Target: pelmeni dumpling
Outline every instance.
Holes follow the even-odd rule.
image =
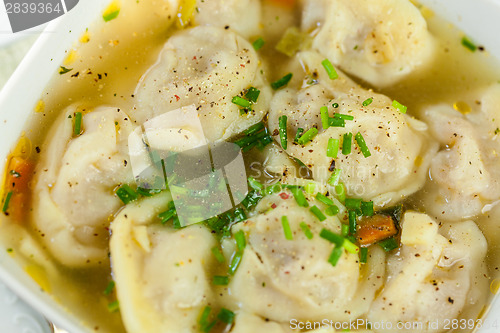
[[[236,316],[235,320],[235,324],[230,333],[253,333],[257,332],[276,333],[290,333],[294,331],[290,329],[289,324],[280,324],[276,322],[271,321],[268,319],[266,320],[258,316],[243,312],[241,312]]]
[[[427,28],[426,22],[417,8],[408,0],[306,0],[304,4],[304,11],[302,24],[303,30],[310,31],[318,29],[314,36],[313,47],[322,53],[343,70],[376,86],[381,87],[394,83],[415,70],[430,62],[435,48],[435,43]]]
[[[229,138],[261,120],[267,111],[271,95],[270,90],[259,70],[259,59],[251,44],[233,32],[219,28],[202,26],[179,32],[173,35],[165,45],[158,62],[146,74],[137,88],[136,94],[137,104],[132,117],[140,124],[157,116],[184,106],[195,104],[206,137],[210,142]],[[240,108],[232,102],[232,97],[243,94],[252,86],[261,90],[257,103],[252,105],[252,110],[245,114],[240,114]]]
[[[485,205],[500,199],[500,168],[499,143],[495,139],[495,128],[487,129],[493,125],[489,119],[498,117],[498,105],[490,106],[490,115],[480,111],[470,116],[475,123],[469,120],[450,106],[440,105],[428,109],[425,113],[432,134],[445,148],[434,157],[431,164],[430,175],[433,182],[429,184],[424,199],[430,212],[447,220],[454,220],[472,217],[480,213]]]
[[[124,111],[113,107],[101,107],[84,114],[82,122],[83,134],[74,137],[74,113],[79,110],[71,106],[66,112],[62,114],[51,129],[45,144],[42,148],[45,152],[40,161],[36,171],[35,184],[33,199],[33,223],[43,242],[58,261],[70,267],[92,265],[108,262],[108,229],[110,218],[121,205],[121,201],[114,193],[115,186],[133,181],[128,161],[128,148],[127,141],[133,125]]]
[[[232,30],[246,38],[250,38],[259,34],[259,26],[261,19],[261,5],[259,0],[196,0],[197,10],[194,17],[194,22],[196,25],[211,26]]]
[[[300,67],[295,69],[295,80],[299,82],[304,79],[302,87],[298,88],[293,84],[275,94],[271,104],[269,119],[269,126],[272,133],[277,134],[279,127],[279,117],[285,114],[288,118],[288,147],[286,152],[301,161],[312,170],[313,178],[318,181],[326,182],[332,173],[333,158],[327,156],[328,139],[339,139],[342,147],[343,135],[352,132],[352,152],[348,155],[343,155],[340,150],[333,167],[341,170],[340,179],[346,186],[350,196],[373,200],[375,204],[380,206],[395,202],[415,192],[422,187],[426,179],[430,158],[437,149],[437,145],[428,141],[426,131],[427,127],[424,123],[403,114],[392,106],[392,100],[385,96],[361,88],[339,71],[339,79],[331,80],[321,64],[323,58],[316,52],[303,52],[296,55],[305,72],[300,73]],[[321,120],[319,109],[327,105],[330,118],[336,113],[351,115],[354,119],[345,121],[345,127],[330,127],[324,131]],[[299,127],[306,131],[315,126],[319,131],[318,135],[310,142],[304,145],[300,145],[293,142]],[[356,133],[361,133],[372,156],[364,158],[355,140]],[[364,106],[363,101],[372,98],[371,104]],[[332,107],[334,103],[338,104],[338,108]],[[279,142],[279,135],[274,137]]]
[[[170,226],[161,224],[155,216],[166,210],[171,197],[169,193],[163,193],[127,206],[112,223],[112,235],[110,244],[112,265],[120,308],[125,326],[130,333],[154,333],[158,332],[169,333],[188,333],[198,331],[198,318],[205,305],[212,299],[212,288],[207,270],[216,262],[210,250],[215,244],[215,238],[208,229],[201,225],[194,225],[178,230]]]
[[[401,248],[399,252],[390,256],[387,265],[387,277],[384,288],[374,301],[368,314],[368,319],[373,322],[392,322],[392,328],[380,329],[374,328],[376,332],[402,332],[397,327],[397,323],[421,325],[422,326],[409,326],[412,332],[444,332],[444,319],[458,318],[466,304],[469,308],[469,312],[465,318],[476,318],[484,302],[482,291],[487,280],[484,260],[487,248],[486,239],[473,221],[459,222],[441,227],[429,216],[421,213],[406,212],[402,220]],[[438,328],[430,324],[439,321]]]
[[[306,208],[299,206],[289,191],[284,192],[289,195],[288,200],[277,194],[264,198],[256,209],[261,213],[244,222],[235,225],[232,229],[233,233],[243,230],[247,238],[247,243],[240,266],[229,284],[230,295],[235,303],[240,304],[242,311],[253,313],[275,321],[287,323],[292,318],[299,320],[321,320],[326,319],[341,321],[357,318],[367,312],[377,289],[380,288],[384,272],[384,252],[377,247],[370,252],[371,256],[367,264],[360,266],[357,254],[344,252],[335,267],[327,262],[334,245],[318,236],[323,227],[340,235],[341,224],[337,217],[329,217],[322,222]],[[293,235],[293,241],[286,240],[282,225],[282,216],[287,216]],[[311,240],[306,237],[300,226],[300,222],[306,222],[314,236]],[[320,203],[312,199],[309,206],[316,205],[321,209],[326,208]]]

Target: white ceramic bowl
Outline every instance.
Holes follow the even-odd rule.
[[[100,17],[109,0],[96,0],[92,1],[81,1],[72,11],[50,23],[1,92],[0,97],[0,173],[9,151],[19,137],[27,119],[32,112],[43,90],[65,57],[65,50],[70,49],[72,45],[89,25]],[[474,39],[484,45],[488,51],[500,59],[500,45],[498,34],[500,30],[500,0],[420,0],[420,2],[433,10],[438,14],[454,24]],[[54,323],[72,333],[89,333],[91,329],[83,326],[78,318],[78,314],[69,313],[48,295],[41,291],[39,287],[5,251],[0,251],[0,279],[18,295]],[[489,321],[500,318],[500,303],[498,296],[493,303],[487,317]],[[484,327],[478,332],[485,333],[498,333],[500,329],[493,327]],[[0,244],[0,249],[6,248]]]

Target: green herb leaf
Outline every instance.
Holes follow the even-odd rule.
[[[283,115],[279,117],[279,132],[281,145],[284,150],[288,149],[287,148],[287,116],[285,115]]]
[[[265,42],[263,39],[264,38],[259,37],[261,38],[259,38],[252,43],[252,45],[256,52],[257,51],[259,50],[264,46]]]
[[[62,75],[67,73],[71,71],[73,69],[71,68],[67,68],[63,66],[60,66],[59,70],[59,74]]]
[[[289,73],[283,77],[272,83],[271,82],[271,86],[273,90],[277,90],[285,86],[289,83],[293,76],[293,74],[291,73]]]
[[[326,59],[322,61],[322,64],[326,71],[328,75],[331,80],[337,79],[339,76],[331,62],[327,59]]]
[[[136,193],[129,185],[125,184],[116,190],[116,194],[124,204],[128,204],[130,202],[138,199],[138,195]]]
[[[306,223],[301,221],[300,226],[303,231],[305,235],[308,239],[312,239],[313,237],[313,235],[310,229]]]

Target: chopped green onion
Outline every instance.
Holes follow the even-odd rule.
[[[477,47],[468,37],[464,36],[461,41],[461,44],[472,52],[475,52],[477,49]]]
[[[129,185],[125,184],[116,190],[116,194],[119,198],[125,205],[134,200],[138,199],[138,195],[136,193]]]
[[[282,147],[285,151],[287,148],[287,116],[285,115],[279,117],[279,132],[281,144]]]
[[[308,239],[312,239],[313,237],[313,235],[310,229],[306,223],[301,221],[300,226],[303,231],[305,235]]]
[[[9,207],[9,205],[11,198],[13,194],[13,192],[11,191],[9,192],[8,192],[5,198],[4,204],[2,210],[3,213],[6,213]]]
[[[265,195],[271,195],[275,193],[277,193],[281,191],[281,186],[278,182],[278,184],[274,184],[266,187],[264,191]]]
[[[331,205],[333,206],[329,206],[325,211],[325,215],[326,214],[329,216],[334,216],[338,214],[339,212],[339,208],[335,205]]]
[[[78,136],[81,134],[82,122],[82,113],[80,112],[75,112],[74,117],[74,130],[73,132],[74,136]]]
[[[241,251],[242,251],[245,249],[246,245],[246,239],[243,230],[240,230],[234,234],[234,237],[236,241],[238,250]]]
[[[351,153],[352,137],[352,133],[345,133],[343,136],[342,150],[342,154],[347,155]]]
[[[340,144],[340,140],[338,139],[329,138],[327,149],[327,157],[336,158],[337,158]]]
[[[326,59],[322,61],[322,64],[326,71],[328,75],[331,80],[337,79],[339,76],[331,62],[327,59]]]
[[[271,86],[273,90],[277,90],[285,86],[289,83],[292,78],[293,74],[291,72],[283,77],[272,83],[271,82]]]
[[[307,193],[311,195],[314,194],[314,193],[316,189],[316,184],[311,182],[312,183],[307,183],[304,187],[304,188],[306,192]]]
[[[103,293],[107,296],[111,294],[113,291],[115,287],[115,283],[114,281],[110,281],[105,289]]]
[[[248,180],[248,184],[249,182],[250,187],[256,191],[262,191],[263,189],[263,184],[262,184],[256,180],[252,177],[249,177]]]
[[[253,48],[257,51],[261,49],[264,46],[265,42],[263,39],[264,38],[259,37],[261,38],[259,38],[252,43]]]
[[[366,99],[365,101],[363,101],[362,105],[365,106],[366,106],[370,105],[373,101],[373,99],[371,98]]]
[[[361,208],[361,204],[362,200],[360,199],[352,198],[349,198],[345,199],[345,205],[348,210],[360,210]]]
[[[176,216],[176,212],[175,207],[164,212],[159,214],[158,217],[161,221],[163,225],[164,224],[168,221]]]
[[[304,145],[309,142],[316,136],[318,132],[317,128],[313,127],[307,131],[298,139],[298,143],[301,145]]]
[[[340,178],[341,173],[341,169],[335,169],[333,173],[328,180],[328,184],[334,186],[338,185]]]
[[[393,237],[378,242],[379,245],[387,252],[391,251],[399,247],[398,241]]]
[[[245,98],[249,101],[253,103],[256,103],[258,99],[260,94],[260,90],[254,87],[250,87],[247,91],[245,95]]]
[[[211,251],[212,253],[218,262],[223,263],[225,262],[225,259],[222,253],[220,248],[217,246],[216,246],[211,249]]]
[[[298,205],[302,207],[309,207],[308,201],[307,200],[304,194],[301,189],[302,188],[296,187],[298,188],[290,188],[290,190],[292,193]]]
[[[264,129],[265,127],[263,122],[256,123],[258,124],[253,125],[243,132],[248,135],[253,135],[251,134],[257,133]]]
[[[366,264],[365,263],[367,262],[368,252],[368,248],[364,247],[363,246],[360,250],[360,263]]]
[[[317,193],[316,195],[316,199],[324,204],[328,206],[333,206],[335,203],[331,199],[320,193]]]
[[[341,234],[344,238],[345,237],[349,235],[349,225],[347,224],[342,224],[341,229]]]
[[[136,193],[142,196],[146,197],[150,197],[161,192],[161,190],[157,189],[149,189],[141,187],[138,187],[136,191]]]
[[[345,120],[341,118],[337,117],[338,118],[334,117],[333,118],[329,118],[329,126],[332,127],[345,127]]]
[[[242,97],[238,96],[234,96],[232,99],[232,103],[244,108],[250,108],[251,106],[251,102],[247,100]]]
[[[341,247],[335,247],[332,251],[328,259],[328,262],[332,264],[332,266],[336,266],[336,265],[338,261],[342,255],[343,251],[343,248]]]
[[[321,118],[323,129],[327,129],[329,126],[329,118],[328,109],[326,106],[322,106],[320,109]]]
[[[333,103],[332,106],[334,108],[338,108],[339,106],[339,104],[337,103]]]
[[[335,185],[335,192],[337,197],[340,202],[344,203],[346,199],[346,191],[345,187],[343,183],[339,183],[338,185]]]
[[[371,154],[361,133],[362,132],[358,132],[355,136],[355,139],[364,157],[366,158],[370,156],[371,156]]]
[[[201,331],[207,333],[211,330],[216,323],[216,321],[215,320],[210,323],[209,323],[208,319],[210,315],[211,311],[211,307],[206,305],[204,309],[203,309],[199,319],[198,322]]]
[[[67,68],[63,66],[60,66],[59,70],[59,74],[62,75],[67,73],[71,71],[73,69],[71,68]]]
[[[223,322],[227,324],[232,324],[234,320],[235,314],[235,313],[227,309],[223,308],[222,308],[217,316],[218,319]]]
[[[109,312],[111,313],[116,312],[119,310],[119,302],[117,299],[116,301],[109,303],[107,307]]]
[[[357,216],[356,211],[349,211],[348,214],[349,226],[349,230],[350,234],[355,234],[357,230]]]
[[[284,233],[286,239],[289,240],[293,240],[293,234],[291,230],[287,216],[282,216],[281,220]]]
[[[320,221],[322,221],[326,220],[326,217],[317,206],[315,206],[315,205],[311,207],[310,210]]]
[[[294,142],[297,142],[300,137],[301,137],[303,132],[304,132],[304,129],[302,128],[298,128],[297,131],[296,135],[294,139]]]
[[[243,256],[243,252],[241,251],[237,251],[234,255],[231,262],[229,269],[229,273],[230,275],[234,275],[241,262],[242,256]]]
[[[320,237],[334,244],[339,247],[343,246],[345,240],[344,237],[341,236],[330,231],[330,230],[323,228],[320,233]]]
[[[334,116],[334,118],[346,120],[354,120],[354,116],[350,115],[343,114],[337,113],[335,113]]]
[[[374,214],[373,201],[369,201],[367,202],[363,201],[362,203],[361,201],[361,210],[363,215],[366,216],[373,216]]]
[[[348,239],[346,239],[348,238],[344,239],[343,248],[344,246],[345,250],[349,252],[354,254],[359,253],[360,249],[360,248]]]
[[[217,285],[222,286],[228,285],[229,281],[229,277],[227,276],[213,276],[213,280],[212,281],[213,285]]]
[[[114,19],[119,15],[120,9],[118,9],[110,12],[106,11],[103,15],[103,20],[106,22],[110,21]]]
[[[407,111],[407,107],[398,102],[399,101],[393,100],[392,105],[394,108],[398,109],[401,113],[405,114]]]

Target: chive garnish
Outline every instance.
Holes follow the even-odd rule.
[[[335,205],[331,205],[333,206],[329,206],[325,211],[325,214],[329,216],[334,216],[338,214],[339,212],[339,208]]]
[[[349,225],[347,224],[342,224],[341,229],[341,234],[344,238],[345,237],[349,235]]]
[[[136,193],[129,185],[125,184],[121,186],[116,190],[116,194],[123,203],[126,204],[137,199],[138,199],[138,195]]]
[[[304,193],[303,193],[301,188],[297,187],[298,188],[290,188],[290,190],[292,193],[298,205],[302,207],[309,207],[309,205],[307,200],[305,197]]]
[[[355,136],[355,139],[364,157],[366,158],[370,156],[371,156],[371,154],[361,133],[362,132],[358,132]]]
[[[229,281],[229,277],[227,276],[213,276],[213,277],[212,281],[213,285],[217,285],[222,286],[228,285]]]
[[[371,98],[366,99],[365,101],[363,101],[362,105],[365,106],[366,106],[370,105],[373,101],[373,99]]]
[[[322,106],[320,109],[321,118],[323,129],[327,129],[329,126],[329,120],[328,109],[326,106]]]
[[[354,254],[359,253],[360,249],[359,247],[349,240],[350,239],[345,238],[344,241],[343,246],[345,250],[349,252]]]
[[[116,18],[119,14],[120,10],[118,9],[111,12],[105,12],[103,15],[103,20],[106,22],[110,21]]]
[[[330,230],[323,228],[320,233],[320,237],[334,244],[339,247],[342,247],[344,243],[345,239],[341,236],[330,231]]]
[[[346,133],[343,135],[342,150],[342,154],[347,155],[351,153],[352,137],[352,133]]]
[[[345,205],[348,210],[360,210],[361,208],[361,204],[362,200],[360,199],[352,198],[349,198],[345,199]]]
[[[229,269],[229,273],[230,275],[234,275],[241,262],[242,256],[243,256],[243,252],[241,251],[237,251],[234,255],[231,262]]]
[[[316,184],[311,182],[312,183],[307,183],[304,187],[304,188],[306,192],[307,193],[312,195],[313,194],[314,194],[316,188]]]
[[[3,213],[6,213],[9,207],[9,205],[11,198],[13,194],[13,192],[11,191],[9,192],[8,192],[5,198],[4,204],[2,210]]]
[[[349,230],[350,234],[355,234],[357,230],[357,218],[356,211],[349,211],[348,215],[349,225]]]
[[[340,179],[341,169],[335,169],[333,173],[328,180],[328,184],[334,186],[338,185]]]
[[[461,44],[472,52],[475,52],[477,49],[477,47],[468,37],[464,36],[461,41]]]
[[[343,114],[337,113],[335,113],[334,116],[334,118],[346,120],[354,120],[354,116],[350,115]]]
[[[227,309],[223,308],[222,307],[217,317],[219,320],[227,324],[232,324],[234,320],[235,314],[235,313]]]
[[[67,73],[71,71],[73,69],[71,68],[67,68],[63,66],[60,66],[59,70],[59,74],[62,75]]]
[[[331,80],[337,79],[339,76],[331,62],[327,59],[326,59],[322,61],[322,64],[326,71],[328,75]]]
[[[298,140],[302,135],[304,131],[304,129],[302,128],[298,128],[297,131],[296,135],[294,139],[294,142],[298,142]]]
[[[335,247],[332,251],[328,259],[328,262],[333,265],[331,266],[336,266],[336,265],[338,261],[342,255],[343,250],[342,247]]]
[[[320,193],[317,193],[316,195],[316,199],[321,202],[328,206],[333,206],[334,204],[334,203],[331,199]]]
[[[232,99],[232,103],[244,108],[250,108],[251,104],[251,102],[247,100],[242,97],[238,96],[234,96]]]
[[[341,118],[337,117],[332,117],[334,118],[329,118],[329,126],[332,127],[345,127],[345,120]]]
[[[339,183],[338,185],[335,185],[335,192],[337,197],[340,202],[344,203],[346,198],[346,191],[345,187],[343,183]]]
[[[313,237],[313,235],[310,229],[306,223],[301,221],[300,226],[303,231],[305,235],[308,239],[312,239]]]
[[[211,251],[212,253],[218,262],[223,263],[225,262],[225,259],[222,253],[220,248],[216,246],[211,249]]]
[[[253,125],[243,132],[247,135],[252,135],[259,132],[265,128],[264,123],[262,122],[256,123],[258,124]]]
[[[111,294],[113,291],[115,287],[115,283],[114,281],[110,281],[105,289],[103,293],[107,296]]]
[[[242,251],[245,249],[246,245],[246,239],[243,230],[241,230],[237,232],[234,234],[235,241],[236,240],[238,251]]]
[[[205,307],[202,311],[202,312],[198,321],[199,326],[201,331],[206,333],[210,331],[216,323],[216,321],[215,320],[210,323],[209,323],[208,319],[210,315],[211,311],[211,307],[209,306],[205,306]]]
[[[263,189],[263,184],[262,184],[256,180],[252,177],[249,177],[248,180],[248,184],[249,182],[250,187],[256,191],[262,191]]]
[[[293,74],[291,73],[289,73],[283,77],[272,83],[271,84],[272,89],[277,90],[287,85],[292,78]]]
[[[394,108],[398,109],[401,113],[405,114],[407,111],[407,107],[398,102],[399,101],[393,100],[392,105]]]
[[[332,106],[334,108],[338,108],[339,106],[339,104],[337,103],[333,103]]]
[[[82,120],[82,113],[80,112],[75,112],[74,117],[74,130],[73,132],[74,136],[78,136],[81,134]]]
[[[383,248],[385,252],[388,252],[393,250],[399,247],[398,241],[393,237],[378,242],[379,245]]]
[[[285,151],[287,148],[287,116],[285,115],[283,115],[279,117],[279,132],[281,144],[282,147]]]
[[[111,312],[111,313],[116,312],[119,310],[119,302],[117,299],[116,301],[109,303],[107,307],[108,307],[108,311]]]
[[[260,94],[260,90],[254,87],[250,87],[247,91],[245,95],[245,98],[249,101],[253,103],[256,103]]]
[[[363,215],[366,216],[373,216],[374,214],[373,201],[369,201],[367,202],[363,201],[362,203],[361,201],[361,210]]]
[[[367,262],[368,252],[368,248],[364,247],[363,247],[361,248],[360,249],[360,263],[364,263],[363,264]]]
[[[253,48],[257,51],[261,49],[264,46],[265,42],[263,39],[264,38],[259,37],[261,38],[259,38],[252,43]]]
[[[326,220],[326,217],[317,206],[315,206],[315,205],[311,207],[310,210],[320,221],[322,221]]]
[[[318,132],[317,128],[313,127],[307,131],[298,139],[298,143],[301,145],[304,145],[312,140],[318,133]]]
[[[289,240],[293,240],[293,234],[291,230],[287,216],[282,216],[281,220],[284,233],[285,237],[285,239]]]
[[[336,139],[330,138],[328,142],[327,151],[327,157],[336,158],[337,158],[340,144],[340,140],[338,139]]]

